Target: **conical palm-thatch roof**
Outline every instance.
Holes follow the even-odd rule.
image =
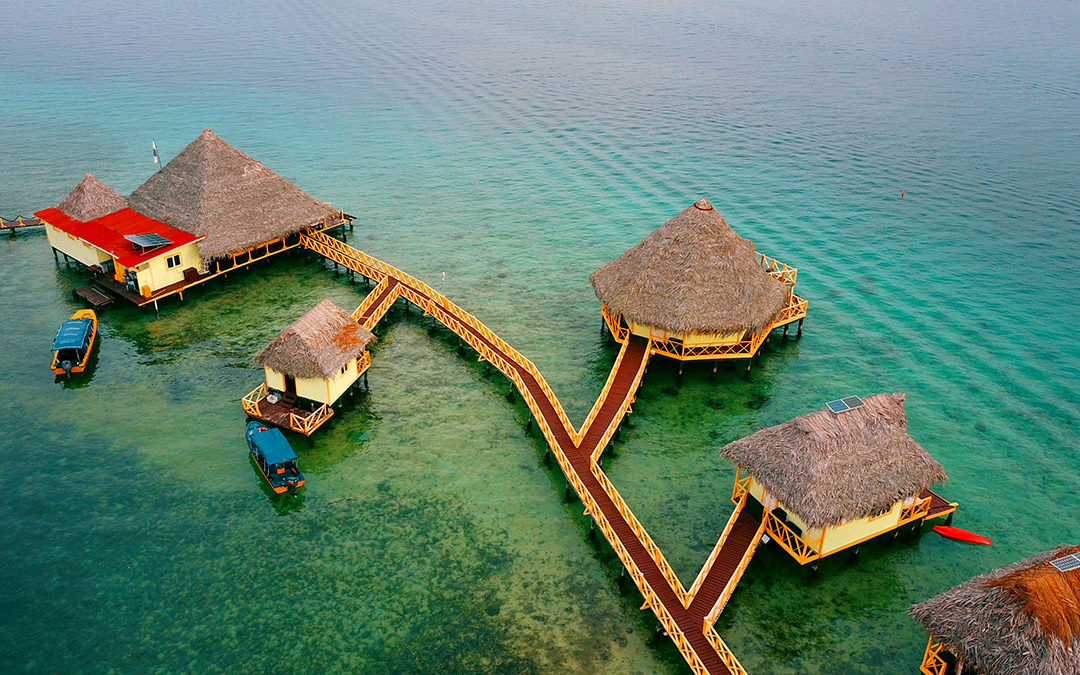
[[[789,509],[800,516],[811,527],[822,527],[883,512],[900,500],[914,496],[927,487],[946,480],[945,470],[907,433],[903,394],[878,394],[862,399],[864,405],[838,414],[824,409],[757,432],[724,446],[719,452],[759,481]]]
[[[326,298],[285,329],[256,356],[255,362],[292,377],[319,378],[332,377],[352,359],[361,354],[366,346],[377,339],[372,333],[358,323],[344,310]]]
[[[84,177],[56,207],[75,220],[86,222],[128,207],[127,200],[113,189],[97,179],[88,172]]]
[[[285,235],[300,231],[336,211],[327,205],[317,201],[291,182],[226,142],[206,128],[202,134],[129,196],[129,203],[134,210],[175,227],[206,238],[198,245],[203,259],[219,258]]]
[[[788,301],[789,288],[766,272],[757,260],[753,243],[737,234],[707,200],[701,199],[655,230],[618,258],[595,271],[589,278],[597,296],[612,312],[636,322],[674,332],[700,334],[757,332],[769,326]]]
[[[1080,568],[1061,573],[1049,561],[1080,552],[1080,546],[1062,545],[1013,564],[976,577],[910,608],[911,615],[963,662],[963,673],[1046,675],[1074,675],[1080,672]]]

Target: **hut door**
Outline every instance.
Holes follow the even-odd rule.
[[[296,393],[296,385],[295,378],[288,375],[284,375],[284,392],[287,396],[291,396],[295,397]]]

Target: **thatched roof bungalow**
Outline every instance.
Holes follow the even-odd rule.
[[[753,243],[737,234],[707,200],[701,199],[664,224],[616,259],[592,273],[589,280],[603,306],[605,320],[620,343],[630,333],[653,338],[659,352],[680,359],[715,358],[746,358],[753,355],[770,329],[801,319],[805,314],[805,302],[793,295],[795,270],[757,253]]]
[[[907,432],[904,394],[879,394],[864,398],[848,397],[844,412],[833,412],[829,407],[759,431],[722,447],[720,454],[737,465],[736,494],[745,493],[762,505],[776,539],[801,563],[829,555],[919,519],[946,515],[956,508],[927,489],[947,479],[944,469]]]
[[[1080,674],[1080,561],[1072,560],[1056,566],[1051,562],[1080,553],[1080,546],[1061,545],[1002,568],[980,575],[911,608],[911,615],[931,634],[921,670],[926,673],[938,673],[952,667],[955,673],[1059,675]]]
[[[365,372],[370,364],[370,353],[366,351],[367,346],[376,340],[375,336],[329,299],[325,299],[279,333],[255,358],[255,362],[264,367],[266,382],[245,398],[245,409],[253,416],[309,434],[333,412],[329,409]],[[312,413],[319,422],[311,426]]]
[[[209,260],[227,257],[301,231],[313,225],[342,219],[341,212],[313,198],[294,184],[229,144],[206,128],[202,134],[129,196],[132,209],[177,228],[206,238],[199,246],[203,259]]]
[[[194,274],[201,261],[198,248],[201,238],[136,212],[128,207],[127,200],[89,173],[80,182],[57,206],[39,211],[35,214],[43,222],[48,240],[55,252],[64,254],[65,260],[73,259],[99,274],[97,284],[110,284],[113,289],[138,302],[147,301],[163,289],[183,283],[186,274]]]

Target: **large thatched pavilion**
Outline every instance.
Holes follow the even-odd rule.
[[[88,174],[58,207],[38,212],[54,250],[104,275],[96,282],[105,290],[142,306],[173,294],[183,295],[183,290],[233,269],[298,246],[301,233],[309,229],[322,231],[351,222],[351,216],[316,200],[292,183],[206,129],[203,133],[126,199]]]
[[[951,673],[1023,675],[1074,675],[1080,672],[1080,557],[1080,546],[1062,545],[1008,566],[980,575],[911,608],[911,614],[931,634],[920,670],[928,675],[943,675]]]
[[[313,198],[294,184],[223,140],[208,128],[202,134],[132,193],[128,199],[132,209],[182,230],[205,237],[199,248],[204,261],[222,261],[236,259],[256,249],[272,246],[310,227],[323,228],[344,222],[345,214]]]
[[[254,359],[265,368],[265,382],[243,399],[245,411],[253,417],[309,435],[333,414],[332,405],[366,373],[372,359],[366,347],[376,339],[370,331],[361,325],[347,312],[326,298],[279,333]]]
[[[801,564],[807,564],[913,522],[949,515],[957,508],[928,489],[947,478],[944,469],[907,432],[903,394],[878,394],[866,398],[848,397],[823,409],[762,430],[724,446],[719,453],[737,465],[733,501],[750,500],[766,520],[766,533]]]
[[[616,259],[595,271],[589,278],[601,303],[604,319],[613,336],[622,344],[632,333],[652,340],[653,352],[681,360],[752,358],[774,328],[800,322],[806,314],[807,302],[793,293],[797,270],[755,251],[753,243],[737,234],[707,200],[701,199],[664,224]]]

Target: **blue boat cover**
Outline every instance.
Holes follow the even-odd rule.
[[[92,318],[79,318],[66,321],[62,324],[57,333],[52,347],[53,351],[64,349],[83,349],[87,346],[92,326]]]
[[[298,459],[297,456],[281,431],[275,428],[271,428],[265,431],[255,432],[251,437],[254,443],[261,452],[268,466]]]

